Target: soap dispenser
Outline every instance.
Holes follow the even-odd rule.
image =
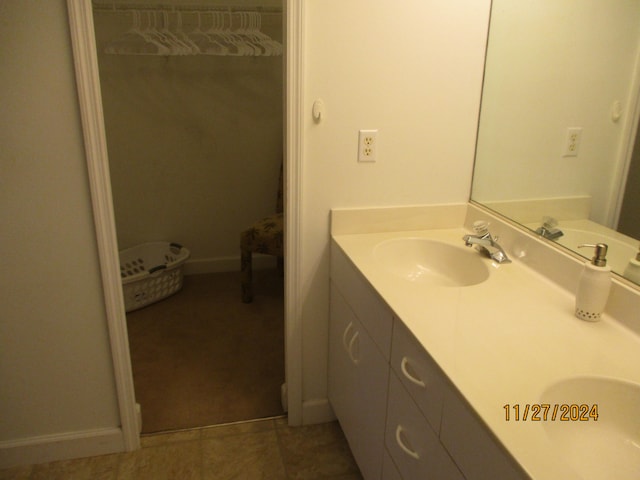
[[[639,250],[635,258],[631,258],[624,272],[624,276],[628,279],[636,283],[640,284],[640,245]]]
[[[595,248],[595,254],[591,260],[585,264],[582,274],[579,280],[576,296],[576,300],[575,315],[580,319],[594,322],[600,320],[602,314],[605,308],[608,298],[611,286],[611,269],[607,264],[606,257],[608,246],[602,242],[597,244],[587,244],[579,245],[579,248],[584,247],[591,247]]]

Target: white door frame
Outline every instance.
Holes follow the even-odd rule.
[[[636,53],[635,66],[632,76],[630,89],[631,93],[627,105],[623,106],[624,118],[622,129],[621,144],[619,150],[617,163],[613,178],[609,202],[608,217],[606,226],[617,231],[627,184],[627,179],[634,151],[636,136],[640,119],[640,47]]]
[[[287,389],[288,419],[290,425],[303,425],[303,406],[302,389],[303,381],[302,298],[300,287],[302,278],[301,269],[301,238],[302,173],[304,136],[304,76],[304,14],[305,0],[284,0],[285,8],[285,59],[286,65],[285,80],[285,206],[285,372]]]
[[[68,13],[88,172],[108,327],[110,339],[124,448],[132,451],[140,447],[136,404],[126,323],[126,318],[120,278],[118,251],[100,85],[91,0],[67,0]],[[303,0],[286,0],[286,36],[287,48],[286,65],[285,154],[286,158],[285,185],[286,216],[285,289],[285,362],[289,424],[296,425],[302,424],[302,337],[300,317],[299,275],[300,235],[300,166],[302,155],[302,68]]]

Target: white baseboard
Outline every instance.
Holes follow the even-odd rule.
[[[231,257],[221,257],[200,259],[188,260],[184,266],[184,274],[187,275],[240,271],[240,256],[233,256]],[[252,259],[253,269],[257,270],[276,267],[276,257],[268,255],[254,254]]]
[[[99,429],[34,437],[18,440],[0,442],[0,468],[8,468],[23,465],[35,464],[67,459],[94,456],[121,452],[125,451],[123,433],[120,428],[106,428]]]
[[[328,399],[315,399],[311,400],[303,401],[302,422],[303,425],[310,425],[335,421],[336,418]]]

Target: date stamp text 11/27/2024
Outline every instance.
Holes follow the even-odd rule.
[[[567,422],[586,421],[598,421],[598,404],[521,404],[505,404],[503,408],[505,412],[505,421],[563,421]]]

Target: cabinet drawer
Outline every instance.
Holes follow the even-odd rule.
[[[398,379],[392,371],[390,375],[390,387],[385,438],[385,445],[403,479],[465,480],[439,441],[437,436]]]
[[[393,335],[391,359],[391,365],[398,378],[428,421],[435,433],[439,434],[443,400],[445,387],[442,374],[431,358],[404,325],[397,319],[393,331]]]
[[[332,242],[331,259],[331,278],[369,334],[384,355],[385,359],[389,360],[391,344],[391,337],[393,313],[337,245]]]

